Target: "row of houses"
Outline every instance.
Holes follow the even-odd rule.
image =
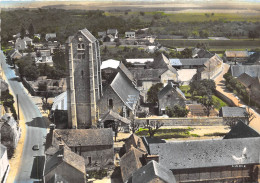
[[[172,183],[179,182],[183,183],[198,182],[257,182],[259,175],[259,146],[260,134],[242,122],[238,122],[236,126],[231,129],[229,133],[225,135],[223,139],[191,141],[174,141],[168,142],[154,138],[139,137],[133,134],[126,141],[124,147],[125,154],[122,155],[120,161],[121,174],[123,182],[139,182],[138,179],[143,180],[149,180],[151,182],[163,182]]]

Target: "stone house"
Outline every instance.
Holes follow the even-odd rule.
[[[231,120],[234,121],[234,120],[238,122],[238,121],[242,121],[243,123],[248,124],[248,118],[246,116],[247,112],[246,108],[242,107],[230,107],[224,106],[226,107],[222,107],[219,112],[219,116],[223,117],[223,122],[226,123],[230,122]]]
[[[159,164],[172,171],[177,182],[243,182],[257,182],[260,173],[258,168],[259,164],[260,137],[256,137],[254,138],[249,138],[227,139],[191,141],[185,141],[154,144],[149,145],[151,155],[159,155]]]
[[[249,56],[249,52],[247,51],[231,51],[227,50],[226,52],[225,50],[224,57],[227,61],[234,62],[246,62],[248,60]]]
[[[125,38],[135,38],[135,32],[125,32]]]
[[[47,33],[45,36],[45,40],[48,41],[50,39],[56,38],[56,33]]]
[[[15,149],[17,145],[21,135],[21,130],[14,118],[9,114],[6,113],[4,116],[3,115],[0,122],[0,126],[1,142],[2,144],[7,147],[8,153],[14,149]]]
[[[108,128],[104,129],[58,129],[54,130],[52,127],[47,135],[46,140],[45,153],[48,158],[54,155],[58,151],[60,142],[66,145],[75,153],[81,156],[85,159],[85,166],[88,171],[92,170],[96,170],[102,168],[110,168],[114,166],[114,155],[113,140],[113,136],[112,129]]]
[[[114,39],[118,38],[118,30],[116,29],[108,29],[106,33],[107,35],[111,35],[115,38]]]
[[[132,174],[144,165],[144,161],[143,157],[145,153],[133,147],[131,147],[129,151],[121,157],[120,162],[120,166],[122,179],[124,183],[128,182],[128,181]]]
[[[166,109],[167,107],[172,108],[176,105],[183,107],[187,106],[186,105],[186,98],[182,91],[173,83],[169,81],[169,83],[158,93],[159,109],[159,114],[163,115],[164,113],[165,115]]]
[[[8,176],[9,171],[10,169],[10,167],[7,154],[7,148],[3,145],[0,142],[0,181],[1,183],[5,183]]]
[[[58,181],[67,182],[74,182],[85,183],[87,182],[86,177],[86,175],[85,162],[83,157],[71,151],[70,148],[63,144],[59,144],[59,149],[53,156],[46,160],[44,168],[44,173],[43,178],[44,176],[44,182],[48,183],[49,182],[60,182]]]
[[[170,183],[176,183],[175,177],[174,176],[172,172],[164,167],[164,166],[153,160],[152,160],[144,166],[140,168],[132,174],[132,176],[130,179],[129,183]]]
[[[192,58],[211,58],[211,57],[215,55],[206,50],[198,48],[194,48],[192,51]]]
[[[103,95],[99,101],[98,102],[99,116],[102,116],[110,110],[112,110],[117,113],[122,115],[122,116],[127,118],[132,116],[135,115],[139,100],[139,92],[135,87],[131,81],[122,73],[118,72],[112,82],[108,86],[104,88]]]

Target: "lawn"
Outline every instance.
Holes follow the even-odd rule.
[[[200,136],[196,134],[192,134],[189,132],[193,130],[194,129],[189,127],[187,128],[181,128],[163,129],[158,129],[154,136],[155,137],[162,139],[180,138],[197,137],[199,137]],[[141,136],[149,136],[148,129],[140,128],[136,133],[136,135]]]
[[[217,96],[213,95],[212,98],[213,96],[213,100],[216,105],[215,106],[216,109],[218,110],[222,109],[220,108],[228,105],[227,104],[219,98]],[[189,99],[191,96],[191,94],[189,92],[190,88],[189,85],[183,85],[185,86],[180,86],[181,91],[185,94],[185,97]],[[200,98],[199,96],[198,98]],[[220,105],[217,105],[218,104]]]

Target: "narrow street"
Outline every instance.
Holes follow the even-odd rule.
[[[221,74],[215,79],[216,85],[216,90],[218,91],[227,97],[231,100],[232,100],[235,105],[238,106],[246,106],[240,99],[227,89],[225,85],[225,79],[223,77],[224,74],[228,72],[230,66],[228,64],[224,64],[224,68]],[[254,109],[250,108],[249,107],[249,111],[254,114],[255,118],[250,122],[249,126],[256,130],[256,131],[260,133],[260,114],[257,113]]]
[[[14,72],[10,67],[10,66],[6,64],[4,55],[1,51],[0,56],[0,60],[2,67],[4,73],[8,83],[10,89],[15,96],[18,95],[19,100],[20,112],[24,118],[24,122],[26,126],[26,133],[24,143],[23,152],[20,156],[21,160],[19,165],[15,165],[18,167],[18,172],[13,182],[36,182],[41,179],[44,157],[43,159],[44,153],[44,147],[43,143],[45,142],[45,137],[47,132],[45,123],[39,110],[35,104],[32,101],[30,97],[27,93],[22,84],[17,78]],[[32,147],[37,144],[41,148],[37,151],[32,150]]]

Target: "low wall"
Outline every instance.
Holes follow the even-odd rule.
[[[227,103],[230,105],[228,106],[233,106],[233,107],[237,106],[233,101],[222,93],[217,90],[215,90],[215,92],[216,96],[223,100]]]
[[[143,126],[144,122],[145,124],[147,119],[148,119],[151,121],[158,121],[164,123],[164,126],[217,126],[224,125],[222,117],[200,117],[198,118],[156,118],[136,118],[135,121],[137,123],[141,125],[139,126]]]

